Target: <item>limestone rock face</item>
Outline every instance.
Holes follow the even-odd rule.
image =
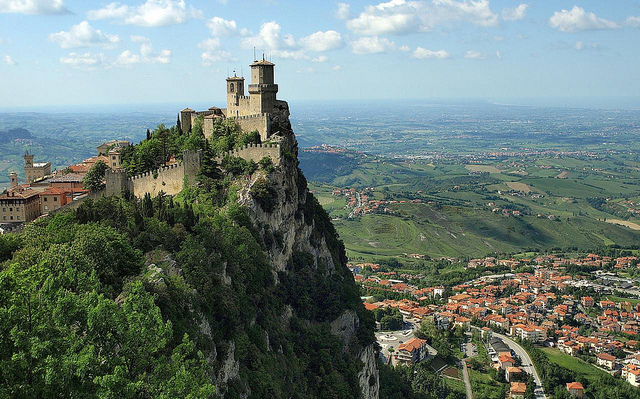
[[[272,236],[281,237],[280,243],[274,241],[267,253],[275,270],[273,274],[287,270],[287,264],[294,253],[298,251],[313,254],[315,267],[322,264],[327,275],[335,273],[338,259],[334,259],[325,239],[318,231],[312,216],[305,215],[304,210],[308,200],[310,200],[306,180],[298,168],[297,161],[297,143],[289,119],[289,111],[285,101],[281,103],[274,118],[272,130],[276,136],[272,139],[279,142],[283,151],[280,164],[275,171],[265,176],[258,174],[245,184],[239,192],[239,202],[247,207],[251,218],[256,228],[264,235],[268,234]],[[358,376],[363,398],[378,399],[379,381],[374,348],[372,344],[360,350],[359,357],[364,365]],[[355,311],[347,310],[331,323],[332,334],[342,337],[345,350],[348,348],[358,328],[360,321]],[[274,188],[276,206],[267,213],[251,196],[251,188],[255,182],[266,177],[270,187]]]
[[[379,372],[377,368],[375,351],[373,343],[362,350],[360,355],[360,359],[364,365],[364,366],[358,375],[360,388],[361,388],[363,397],[367,399],[379,399]]]

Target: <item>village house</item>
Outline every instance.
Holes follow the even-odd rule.
[[[410,365],[418,363],[424,360],[428,355],[427,344],[426,340],[423,340],[415,337],[410,339],[406,342],[399,345],[397,352],[397,359],[399,363],[404,363]]]
[[[511,382],[509,394],[510,399],[524,399],[526,392],[526,383],[520,382]]]
[[[597,355],[597,362],[596,362],[598,366],[601,366],[610,370],[613,370],[616,364],[616,357],[607,353],[601,353]]]
[[[578,398],[582,398],[584,394],[584,389],[583,385],[579,382],[570,382],[572,383],[567,383],[566,386],[567,390],[572,397]]]
[[[632,385],[636,387],[640,386],[640,366],[632,364],[626,364],[622,369],[621,377],[625,380]]]

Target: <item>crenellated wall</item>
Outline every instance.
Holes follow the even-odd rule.
[[[155,170],[128,178],[125,170],[108,170],[105,175],[106,186],[104,194],[108,196],[120,195],[125,189],[141,199],[148,192],[153,198],[161,192],[170,195],[177,195],[182,189],[185,178],[193,183],[200,169],[203,155],[201,150],[198,151],[185,151],[181,162],[163,167]],[[280,146],[276,144],[250,144],[238,149],[230,151],[216,158],[215,161],[221,164],[224,157],[229,156],[242,158],[248,161],[252,160],[257,163],[265,157],[270,157],[276,166],[280,161]]]
[[[141,198],[148,192],[153,198],[161,192],[170,195],[177,195],[182,189],[185,176],[189,181],[194,181],[197,174],[200,169],[202,158],[202,150],[198,151],[184,151],[183,158],[181,162],[163,167],[156,170],[131,177],[127,177],[126,170],[108,170],[105,175],[106,186],[105,191],[105,195],[110,196],[115,195],[119,195],[126,190]]]
[[[178,163],[161,168],[153,172],[147,172],[141,175],[135,176],[129,179],[131,191],[135,196],[142,197],[148,192],[153,197],[157,196],[161,191],[170,195],[176,195],[182,190],[183,182],[185,175],[184,163]]]
[[[250,144],[238,149],[230,151],[216,158],[216,162],[221,163],[222,161],[227,155],[233,157],[239,157],[248,161],[252,160],[257,163],[258,162],[265,157],[270,157],[275,165],[279,164],[281,155],[279,144]]]
[[[250,132],[256,130],[260,133],[261,141],[267,141],[271,134],[270,125],[270,116],[266,113],[258,114],[236,117],[231,118],[236,121],[240,127],[244,132]]]

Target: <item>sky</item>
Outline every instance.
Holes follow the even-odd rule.
[[[278,97],[286,100],[423,99],[482,99],[505,101],[526,98],[541,101],[552,98],[581,99],[597,98],[604,102],[621,97],[640,98],[640,0],[534,0],[524,1],[490,0],[391,0],[387,2],[370,1],[246,0],[125,0],[120,2],[79,0],[0,0],[0,108],[78,105],[168,103],[225,105],[225,78],[234,72],[248,77],[249,63],[263,55],[276,64],[276,79],[280,89]]]

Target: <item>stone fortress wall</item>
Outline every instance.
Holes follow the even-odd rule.
[[[267,141],[271,134],[270,123],[270,118],[269,114],[265,113],[250,115],[235,117],[231,117],[240,127],[243,132],[251,132],[255,130],[260,133],[261,141],[263,142]],[[207,136],[206,131],[205,134],[206,138],[211,136]]]
[[[202,151],[184,151],[183,161],[156,170],[131,177],[128,177],[125,170],[108,170],[105,175],[106,187],[103,193],[107,196],[120,195],[125,189],[141,199],[148,192],[153,198],[161,192],[170,195],[176,195],[182,190],[185,177],[189,182],[194,182],[202,163]],[[257,162],[266,157],[270,157],[275,165],[279,164],[281,157],[279,144],[250,144],[241,148],[230,151],[214,159],[219,165],[226,156],[237,157]]]
[[[262,159],[266,157],[270,157],[276,166],[280,163],[281,156],[280,145],[278,144],[250,144],[238,149],[227,152],[227,153],[214,159],[219,165],[227,155],[233,157],[240,157],[247,161],[251,160],[257,163]]]

